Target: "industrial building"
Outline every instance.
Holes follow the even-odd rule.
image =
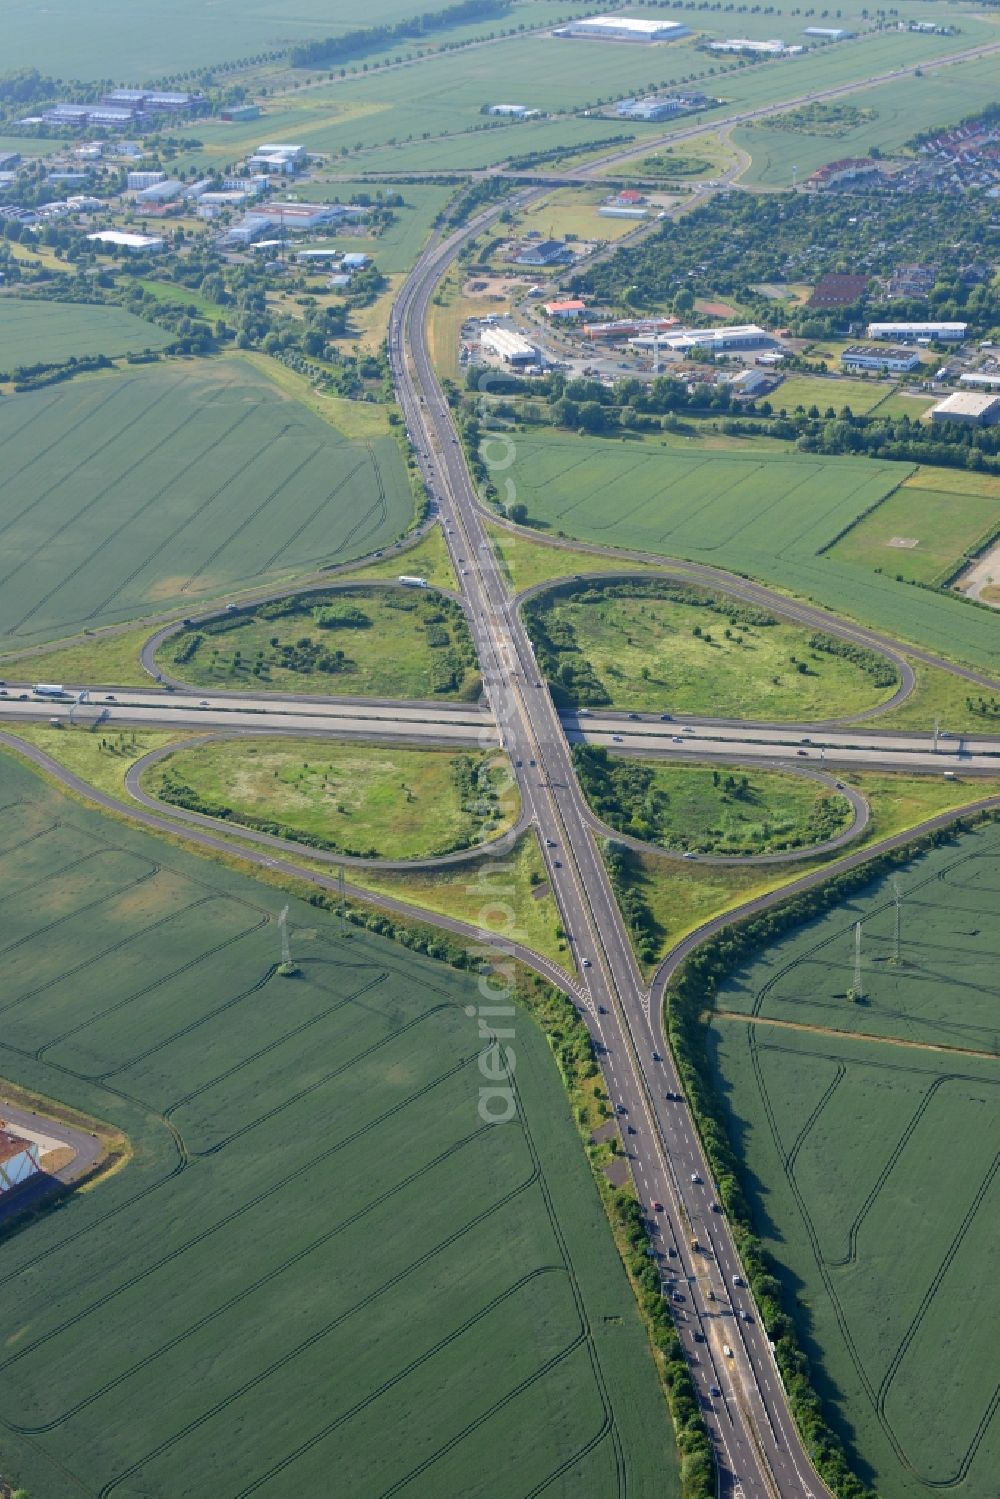
[[[40,1173],[39,1148],[36,1142],[22,1137],[9,1128],[5,1120],[0,1120],[0,1199]]]
[[[166,173],[161,171],[144,170],[146,171],[131,171],[127,173],[126,182],[126,188],[130,191],[142,191],[166,180]]]
[[[158,252],[165,247],[164,237],[112,230],[103,230],[87,235],[88,241],[137,252]]]
[[[306,231],[315,229],[343,217],[344,211],[340,205],[330,204],[271,201],[262,205],[262,212],[278,221],[289,231]]]
[[[582,300],[573,299],[544,304],[543,310],[550,318],[563,319],[575,319],[580,317],[586,309],[586,305]]]
[[[710,51],[722,53],[748,53],[770,55],[792,55],[802,53],[805,49],[800,45],[788,45],[781,39],[755,40],[739,38],[708,43]]]
[[[977,393],[963,391],[950,395],[931,409],[931,418],[933,422],[948,421],[981,427],[994,425],[1000,422],[1000,394],[989,392]]]
[[[564,242],[556,240],[543,240],[523,247],[516,257],[516,263],[521,265],[544,266],[568,262],[573,260],[573,252]]]
[[[969,372],[962,374],[959,378],[959,383],[965,386],[981,386],[987,389],[1000,391],[1000,373],[988,372]]]
[[[649,97],[640,99],[631,98],[620,101],[616,109],[617,115],[621,118],[655,121],[674,116],[683,109],[681,99],[674,97],[661,98]]]
[[[892,340],[904,342],[926,340],[933,340],[945,342],[961,342],[966,338],[968,322],[943,322],[921,321],[919,322],[872,322],[867,325],[866,334],[868,338]]]
[[[679,320],[673,316],[657,318],[622,319],[600,323],[585,324],[583,332],[592,340],[617,340],[637,336],[668,332],[678,327]]]
[[[732,377],[729,383],[731,389],[736,396],[746,398],[752,398],[765,393],[770,389],[773,382],[771,377],[755,369],[747,369]]]
[[[540,115],[540,111],[520,104],[496,104],[488,107],[487,113],[491,115],[520,119],[535,118]]]
[[[233,247],[244,247],[252,245],[278,228],[279,224],[277,218],[261,213],[253,212],[245,214],[243,219],[237,224],[230,227],[223,235],[223,243]]]
[[[697,347],[706,348],[712,352],[721,353],[733,350],[757,348],[773,342],[771,335],[757,325],[733,325],[710,329],[687,329],[667,333],[656,339],[664,348],[683,353]],[[654,337],[642,336],[628,341],[639,346],[650,346],[654,341]]]
[[[841,356],[840,361],[843,369],[861,371],[866,370],[883,371],[893,373],[906,373],[920,366],[920,356],[915,350],[904,348],[881,348],[862,345],[854,345],[845,350]]]
[[[177,179],[164,178],[163,180],[144,188],[136,193],[135,200],[137,204],[160,203],[172,202],[182,195],[184,191],[184,185]]]
[[[611,218],[641,220],[647,218],[649,211],[646,206],[603,205],[598,208],[598,216]]]
[[[290,175],[301,169],[306,164],[307,154],[305,146],[300,144],[274,143],[264,143],[259,146],[254,154],[248,158],[248,166],[267,173]]]
[[[483,328],[480,337],[481,347],[487,352],[494,354],[506,363],[513,365],[535,363],[538,357],[536,350],[528,341],[518,334],[508,329],[488,326]]]
[[[830,41],[837,41],[855,37],[855,33],[844,28],[813,26],[804,28],[803,34],[814,39]]]
[[[555,29],[553,35],[562,37],[599,39],[646,43],[671,41],[691,34],[690,28],[680,22],[628,17],[617,14],[579,19]]]
[[[879,174],[881,170],[879,162],[870,157],[864,158],[845,158],[822,166],[808,176],[807,185],[819,189],[835,187],[867,177]]]
[[[343,268],[348,271],[361,270],[365,269],[371,262],[371,256],[363,252],[350,252],[344,254],[342,262]]]
[[[104,96],[100,102],[88,104],[57,103],[44,111],[41,117],[45,123],[56,125],[120,127],[140,123],[163,113],[184,114],[200,113],[208,106],[204,95],[169,91],[128,89],[115,89]]]

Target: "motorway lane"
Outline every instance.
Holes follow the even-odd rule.
[[[657,1113],[656,1091],[681,1090],[661,1037],[655,1041],[646,995],[604,866],[590,833],[559,718],[537,672],[531,647],[486,536],[481,515],[423,340],[430,293],[460,242],[492,219],[493,211],[482,214],[443,244],[433,242],[398,298],[390,327],[390,352],[401,403],[446,524],[446,537],[466,596],[489,696],[522,793],[542,838],[551,882],[587,988],[589,1021],[601,1051],[611,1099],[625,1108],[637,1134],[627,1136],[638,1192],[649,1215],[656,1200],[670,1205],[670,1216],[656,1215],[674,1242],[676,1262],[663,1255],[661,1269],[675,1262],[688,1277],[681,1326],[693,1318],[713,1329],[713,1340],[701,1345],[692,1369],[718,1459],[722,1493],[734,1493],[737,1481],[747,1499],[826,1492],[809,1467],[774,1377],[770,1351],[757,1323],[732,1324],[731,1360],[720,1357],[717,1312],[724,1303],[708,1300],[707,1289],[722,1297],[739,1263],[723,1220],[701,1231],[712,1260],[689,1246],[684,1227],[704,1218],[703,1190],[690,1176],[708,1177],[691,1119],[682,1105],[669,1120]],[[720,1401],[708,1394],[714,1384],[727,1393]]]
[[[957,747],[947,751],[915,748],[899,751],[872,745],[859,744],[854,746],[813,747],[799,750],[790,745],[783,746],[787,765],[811,764],[818,768],[837,766],[845,769],[898,771],[902,773],[1000,775],[1000,750],[994,748],[991,753],[958,752]],[[714,760],[729,764],[775,763],[780,742],[702,737],[684,738],[681,744],[673,743],[673,736],[637,735],[593,731],[567,730],[569,742],[587,742],[636,757],[674,758],[692,763]]]

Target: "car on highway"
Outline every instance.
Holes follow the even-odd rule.
[[[117,700],[114,694],[106,694],[104,700],[107,702],[113,702]]]
[[[555,840],[550,838],[546,838],[545,842],[547,847],[553,848],[557,846]]]
[[[717,1398],[721,1398],[721,1390],[718,1386],[714,1384],[710,1386],[709,1391],[710,1396]]]
[[[744,1281],[740,1274],[736,1273],[733,1277],[733,1283],[738,1286],[744,1286]]]
[[[671,738],[673,743],[681,744],[684,742],[683,738],[679,735],[672,735]]]
[[[671,721],[672,715],[668,713],[664,713],[660,715],[660,722],[667,722]]]
[[[613,742],[619,743],[623,742],[622,736],[616,734],[612,736]]]
[[[682,1303],[685,1299],[684,1294],[679,1291],[674,1291],[672,1295],[672,1300],[676,1303]]]
[[[695,1330],[693,1333],[693,1340],[697,1343],[705,1343],[705,1336],[700,1330]]]
[[[553,860],[553,867],[557,869],[562,868],[561,861],[557,860]]]
[[[732,1349],[728,1344],[724,1344],[722,1350],[724,1356],[731,1359],[734,1357]]]
[[[808,756],[808,751],[800,748],[796,752],[798,756],[803,757]]]
[[[657,1201],[653,1201],[652,1206],[654,1212],[659,1213],[664,1211],[663,1204]]]
[[[582,957],[582,965],[584,968],[588,968],[592,966],[591,960],[587,957]]]
[[[681,1095],[673,1091],[668,1090],[665,1094],[666,1101],[680,1101]]]
[[[689,851],[685,851],[682,855],[683,860],[693,860],[697,857],[693,852]]]
[[[702,1179],[698,1173],[691,1173],[690,1179],[693,1184],[702,1184]]]
[[[622,1104],[616,1105],[616,1113],[620,1116],[626,1115],[628,1111],[626,1106]]]
[[[640,714],[632,712],[628,714],[628,719],[634,721],[640,721]]]

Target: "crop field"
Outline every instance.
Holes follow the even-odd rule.
[[[126,1168],[0,1244],[0,1274],[10,1312],[0,1362],[4,1471],[41,1499],[63,1499],[68,1491],[188,1499],[265,1492],[278,1498],[325,1492],[332,1472],[345,1493],[481,1494],[677,1493],[676,1460],[645,1340],[546,1041],[522,1012],[514,1045],[517,1115],[503,1128],[480,1119],[476,981],[292,900],[288,922],[298,976],[279,977],[281,892],[87,812],[8,759],[2,765],[3,847],[19,852],[0,866],[4,916],[3,1075],[111,1123],[129,1136],[134,1150]]]
[[[990,1416],[995,1397],[989,1332],[1000,1312],[996,1279],[982,1274],[999,1227],[1000,1068],[996,1022],[996,902],[1000,884],[1000,829],[993,823],[921,857],[901,870],[900,962],[895,963],[894,898],[888,879],[780,939],[720,987],[712,1033],[716,1071],[741,1149],[760,1230],[789,1283],[789,1305],[801,1306],[803,1329],[830,1411],[859,1455],[861,1469],[884,1499],[906,1499],[931,1487],[955,1485],[971,1499],[991,1499],[1000,1447]],[[853,927],[862,920],[863,1002],[852,1004]]]
[[[240,739],[182,748],[146,770],[142,784],[150,794],[195,810],[339,852],[392,859],[419,858],[468,847],[500,835],[518,814],[518,799],[511,786],[506,759],[487,752],[455,752],[449,750],[283,738]]]
[[[540,648],[545,635],[558,646],[563,640],[572,661],[578,653],[605,692],[591,697],[577,692],[578,699],[639,711],[720,717],[802,721],[853,714],[875,705],[895,691],[895,670],[888,670],[882,686],[863,666],[812,644],[813,632],[758,611],[740,611],[740,605],[707,596],[709,603],[693,602],[666,585],[658,598],[622,582],[603,586],[596,582],[576,593],[563,594],[528,609],[528,623]],[[574,699],[573,678],[562,669],[566,654],[558,654],[558,677],[567,699]],[[551,677],[553,668],[543,647],[538,660]],[[531,622],[537,608],[540,628]]]
[[[181,70],[209,66],[265,50],[372,25],[392,24],[415,13],[406,0],[342,0],[334,15],[324,0],[246,0],[246,4],[228,0],[208,8],[194,0],[149,0],[140,14],[123,0],[56,0],[42,10],[22,9],[10,18],[7,59],[9,68],[46,64],[56,76],[100,79],[130,77],[140,82]]]
[[[100,355],[115,357],[148,349],[161,349],[172,340],[172,334],[120,308],[52,302],[0,296],[0,369],[9,373],[19,365],[58,364],[72,357]]]
[[[952,596],[913,588],[824,551],[845,529],[913,473],[911,465],[758,450],[751,453],[679,449],[557,434],[518,436],[516,460],[508,472],[518,499],[527,505],[531,524],[581,540],[687,558],[737,570],[818,602],[901,639],[940,650],[953,659],[995,669],[1000,659],[995,620]]]
[[[844,797],[812,779],[774,771],[749,771],[601,756],[592,750],[577,751],[577,762],[585,792],[595,812],[617,831],[658,844],[669,850],[717,854],[723,856],[758,854],[807,846],[835,836],[850,823],[850,807]]]
[[[931,584],[943,584],[960,565],[964,557],[984,544],[1000,527],[1000,483],[985,476],[957,473],[958,487],[949,487],[950,472],[923,468],[853,528],[832,549],[833,555],[849,563],[877,567],[906,579]],[[974,490],[968,485],[968,479],[979,481]]]
[[[660,47],[602,47],[580,40],[555,39],[546,33],[508,38],[452,56],[438,52],[409,68],[350,73],[345,79],[271,96],[265,121],[268,138],[300,140],[315,152],[334,153],[366,170],[413,171],[490,165],[512,156],[559,146],[579,149],[589,140],[626,133],[655,141],[666,133],[662,124],[645,127],[595,113],[587,120],[573,114],[628,93],[687,83],[723,97],[725,109],[759,106],[912,62],[924,61],[994,37],[988,22],[963,12],[961,36],[870,35],[843,47],[812,49],[802,56],[762,67],[744,68],[734,61],[722,65],[695,46],[693,38]],[[259,126],[199,120],[192,136],[204,145],[180,160],[198,170],[232,161],[259,140]],[[482,103],[495,98],[512,98],[540,111],[543,117],[518,124],[484,121]],[[707,14],[697,29],[713,35],[730,35],[733,23]],[[769,16],[740,16],[740,28],[752,35],[768,34]]]
[[[891,81],[852,95],[849,102],[860,110],[874,110],[874,118],[867,118],[836,136],[770,127],[766,123],[753,127],[735,127],[732,142],[750,153],[753,162],[741,180],[748,185],[791,186],[793,165],[797,166],[799,182],[822,164],[843,157],[866,155],[873,144],[888,156],[920,131],[954,124],[995,101],[995,58],[966,62],[919,77]]]
[[[357,587],[289,596],[246,613],[238,612],[206,627],[193,626],[163,643],[158,660],[164,672],[197,686],[239,689],[256,686],[287,692],[401,698],[469,698],[478,695],[480,682],[473,643],[461,609],[452,600],[427,592],[401,588]]]
[[[254,580],[273,578],[367,553],[405,531],[413,506],[397,447],[390,438],[353,444],[243,361],[228,360],[102,376],[7,399],[0,410],[4,471],[0,486],[0,641],[8,649],[178,605],[192,605]]]

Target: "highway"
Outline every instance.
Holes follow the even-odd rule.
[[[462,245],[511,204],[491,205],[445,239],[432,238],[398,296],[390,320],[389,351],[396,389],[430,491],[435,497],[483,672],[489,707],[399,704],[285,696],[91,687],[92,703],[40,702],[26,686],[7,685],[0,700],[0,725],[52,718],[118,727],[176,727],[187,732],[321,734],[420,742],[499,744],[508,751],[522,802],[523,825],[535,828],[576,964],[571,991],[593,1036],[611,1102],[619,1112],[624,1144],[716,1455],[721,1499],[820,1499],[829,1492],[812,1468],[791,1418],[769,1342],[756,1314],[724,1215],[716,1211],[712,1181],[662,1029],[661,999],[668,974],[711,931],[732,920],[732,912],[685,939],[658,973],[651,992],[643,982],[600,853],[595,825],[573,771],[571,740],[605,744],[616,751],[702,759],[796,761],[822,771],[835,765],[936,770],[960,765],[962,774],[993,775],[1000,766],[1000,741],[987,736],[930,746],[927,737],[816,727],[634,720],[618,715],[560,715],[545,687],[514,597],[501,570],[427,349],[427,313],[435,287]],[[0,734],[0,740],[108,811],[231,855],[235,830],[186,824],[151,805],[128,805],[88,786],[37,749]],[[677,563],[684,575],[775,606],[770,591],[710,568]],[[301,868],[248,842],[245,858],[258,867],[301,880]],[[838,626],[829,612],[781,599],[781,613],[828,627]],[[838,632],[892,654],[896,646],[870,632],[840,623]],[[514,933],[510,948],[565,988],[559,969],[521,947]],[[830,876],[824,869],[745,907],[749,911]],[[650,142],[590,166],[593,171],[652,148]],[[483,938],[459,921],[429,917],[459,935]],[[878,80],[868,80],[810,97],[834,97]],[[377,898],[387,909],[422,915],[401,902]],[[335,892],[337,881],[312,872],[313,883]],[[873,856],[870,849],[837,862],[837,869]],[[929,652],[909,652],[920,660],[937,661]],[[522,203],[544,190],[517,195]],[[989,680],[965,671],[967,681]]]
[[[390,324],[390,355],[397,392],[431,492],[436,496],[479,653],[490,705],[513,764],[523,804],[541,839],[551,883],[583,982],[584,1010],[599,1052],[610,1099],[627,1123],[626,1141],[636,1188],[653,1233],[662,1280],[669,1287],[678,1330],[688,1356],[717,1459],[720,1494],[765,1499],[826,1493],[804,1452],[784,1397],[770,1345],[750,1302],[736,1250],[723,1216],[715,1212],[711,1177],[663,1036],[659,1012],[652,1010],[594,837],[558,713],[538,673],[531,646],[485,531],[484,521],[429,355],[425,332],[430,296],[460,246],[499,211],[492,208],[442,241],[432,241],[398,296]]]

